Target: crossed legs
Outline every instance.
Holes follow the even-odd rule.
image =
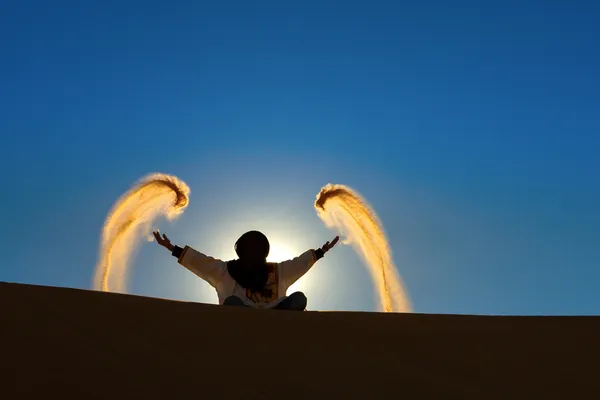
[[[301,292],[294,292],[279,303],[274,309],[284,310],[303,311],[306,309],[307,303],[307,297]],[[239,297],[232,295],[225,299],[223,305],[228,306],[233,306],[248,307]]]

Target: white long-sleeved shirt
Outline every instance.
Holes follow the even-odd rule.
[[[186,245],[178,259],[178,263],[214,287],[217,292],[219,304],[223,304],[226,298],[233,295],[238,297],[249,306],[257,308],[270,308],[274,307],[285,298],[288,288],[306,273],[315,263],[319,258],[316,251],[311,249],[292,259],[277,263],[269,263],[270,267],[269,276],[266,287],[268,288],[267,296],[251,292],[238,284],[231,276],[228,271],[227,262],[208,256]]]

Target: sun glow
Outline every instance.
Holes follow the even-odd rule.
[[[306,250],[299,250],[289,246],[282,244],[277,241],[271,241],[271,246],[269,255],[266,261],[273,262],[280,262],[289,260],[299,256]],[[288,295],[296,291],[301,291],[305,292],[309,288],[310,284],[310,277],[305,275],[292,285],[287,291],[287,295]]]
[[[288,260],[296,257],[301,254],[288,246],[280,244],[276,242],[272,242],[271,245],[269,255],[266,261],[273,262],[280,262]]]

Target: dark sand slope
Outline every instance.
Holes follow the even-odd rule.
[[[236,309],[126,295],[71,289],[0,283],[1,398],[79,398],[180,399],[259,398],[272,399],[471,398],[475,399],[558,398],[596,398],[600,392],[600,317],[499,317],[331,312],[291,312]]]

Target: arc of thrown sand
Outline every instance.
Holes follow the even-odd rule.
[[[350,241],[357,242],[362,259],[370,268],[370,273],[376,281],[381,279],[378,289],[383,309],[387,312],[395,311],[410,312],[411,308],[409,299],[404,289],[399,275],[393,264],[390,248],[381,223],[375,212],[358,192],[344,185],[336,184],[328,184],[322,188],[318,194],[314,205],[319,216],[328,227],[337,228],[341,233],[346,227],[351,233]],[[326,204],[331,200],[341,210],[326,210]],[[344,225],[344,218],[349,217],[355,227]],[[368,254],[369,247],[375,251]],[[376,270],[380,273],[378,278],[375,274]],[[378,237],[374,241],[373,236]]]
[[[104,225],[101,256],[96,268],[95,288],[105,291],[109,291],[108,283],[113,265],[112,260],[113,252],[119,241],[124,239],[132,230],[139,226],[150,223],[161,214],[165,214],[169,220],[181,214],[189,202],[189,187],[177,177],[163,174],[151,174],[140,180],[137,185],[118,199],[108,216]],[[161,191],[162,187],[169,189],[176,196],[171,205],[165,204],[155,210],[147,210],[146,215],[139,215],[139,209],[156,201],[161,197],[165,196],[165,192]],[[111,225],[120,217],[128,218],[121,225],[116,227]],[[121,214],[131,206],[135,207],[129,216]],[[121,262],[126,263],[131,252],[129,251]],[[133,237],[131,241],[135,241],[139,238]],[[144,193],[150,189],[155,191]]]
[[[390,295],[388,287],[389,287],[387,273],[387,266],[381,254],[376,254],[375,256],[378,260],[380,268],[382,283],[384,290],[382,302],[385,311],[389,312],[393,311],[392,306],[393,300]],[[367,230],[361,223],[359,219],[346,204],[342,203],[337,204],[355,222],[355,226],[360,230],[363,239],[369,237],[370,233]],[[369,214],[363,215],[368,218],[370,223],[378,225],[376,220]],[[356,199],[346,193],[342,193],[341,196],[350,198],[354,202]],[[368,263],[368,258],[368,257],[362,256],[367,259],[364,260]],[[323,206],[323,210],[326,211]],[[363,204],[357,203],[361,205]]]

